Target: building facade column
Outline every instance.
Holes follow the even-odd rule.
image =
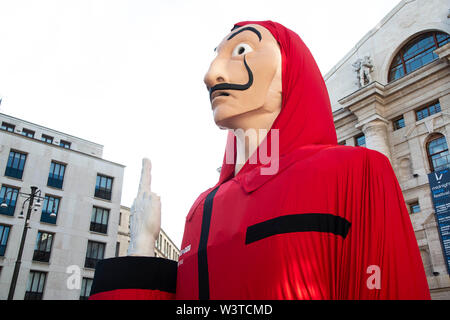
[[[387,121],[378,118],[366,123],[362,126],[362,130],[365,136],[366,146],[369,150],[370,149],[378,151],[382,153],[391,161],[391,154],[388,139],[388,125]]]

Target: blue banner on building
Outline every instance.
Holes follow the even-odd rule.
[[[428,174],[429,181],[436,217],[437,223],[445,259],[447,267],[447,271],[450,275],[450,170],[448,169],[434,172]]]

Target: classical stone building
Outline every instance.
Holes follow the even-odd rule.
[[[120,214],[121,218],[119,225],[119,230],[117,242],[118,242],[118,256],[126,256],[130,239],[130,230],[129,226],[130,216],[130,208],[125,206],[121,206]],[[179,256],[180,252],[178,248],[162,229],[155,244],[155,257],[161,257],[177,261]]]
[[[341,61],[336,64],[324,77],[330,96],[339,143],[352,146],[361,146],[380,151],[389,158],[399,181],[410,215],[421,253],[431,293],[433,299],[450,299],[450,280],[436,221],[427,174],[450,166],[448,143],[450,136],[450,69],[449,65],[450,51],[449,35],[450,31],[449,4],[448,0],[403,0],[373,29],[368,32]]]
[[[162,229],[161,230],[159,236],[155,244],[155,253],[156,257],[161,257],[169,259],[176,261],[178,261],[179,255],[180,255],[180,251],[178,248]]]
[[[101,259],[115,256],[124,166],[101,158],[104,146],[0,113],[0,201],[1,205],[0,210],[0,300],[8,297],[24,228],[24,224],[28,223],[27,235],[24,245],[22,260],[14,295],[14,299],[83,299],[88,296],[94,273],[95,262]],[[26,202],[27,196],[35,186],[38,198],[34,198],[29,222],[25,221],[30,202]]]

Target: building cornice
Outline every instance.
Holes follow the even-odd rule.
[[[23,135],[19,133],[6,131],[7,130],[1,130],[0,133],[8,134],[17,137],[36,143],[42,144],[42,145],[55,148],[59,150],[67,152],[71,152],[85,156],[101,161],[116,165],[120,167],[124,168],[127,166],[114,162],[110,161],[94,155],[75,150],[74,149],[64,148],[58,145],[51,144],[40,140],[35,138],[31,138]]]
[[[128,232],[118,231],[118,235],[127,236],[125,237],[130,237],[130,232]]]
[[[336,122],[355,113],[360,121],[364,121],[361,115],[366,107],[370,106],[379,116],[384,117],[384,106],[415,92],[420,89],[441,79],[448,77],[450,74],[449,64],[447,58],[442,58],[432,62],[393,82],[385,85],[375,81],[342,98],[338,101],[343,107],[334,112],[332,112]],[[442,49],[441,54],[444,57],[450,49],[445,46],[438,49]],[[443,86],[441,93],[445,95],[450,89]]]
[[[368,127],[372,124],[377,123],[381,123],[385,125],[387,125],[390,123],[386,119],[378,114],[374,114],[370,116],[359,122],[355,125],[356,128],[362,130],[365,126]]]
[[[364,101],[366,102],[358,107],[362,107],[367,104],[372,102],[375,100],[380,102],[384,104],[383,99],[385,95],[385,86],[376,81],[374,81],[369,84],[361,88],[347,96],[337,101],[345,108],[353,107],[359,103]]]
[[[0,116],[3,116],[17,121],[20,122],[26,123],[39,128],[45,131],[51,132],[51,133],[68,137],[93,145],[97,147],[101,147],[103,149],[104,146],[100,144],[81,138],[62,132],[43,126],[26,120],[20,119],[0,112]]]

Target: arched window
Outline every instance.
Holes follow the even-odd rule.
[[[450,167],[450,157],[446,140],[445,136],[441,134],[436,134],[431,137],[427,144],[427,152],[431,171],[438,171]]]
[[[428,32],[417,36],[407,43],[399,52],[395,57],[391,65],[389,72],[389,82],[396,80],[439,58],[433,51],[439,47],[441,47],[450,41],[449,35],[446,33],[433,31],[435,32]]]

